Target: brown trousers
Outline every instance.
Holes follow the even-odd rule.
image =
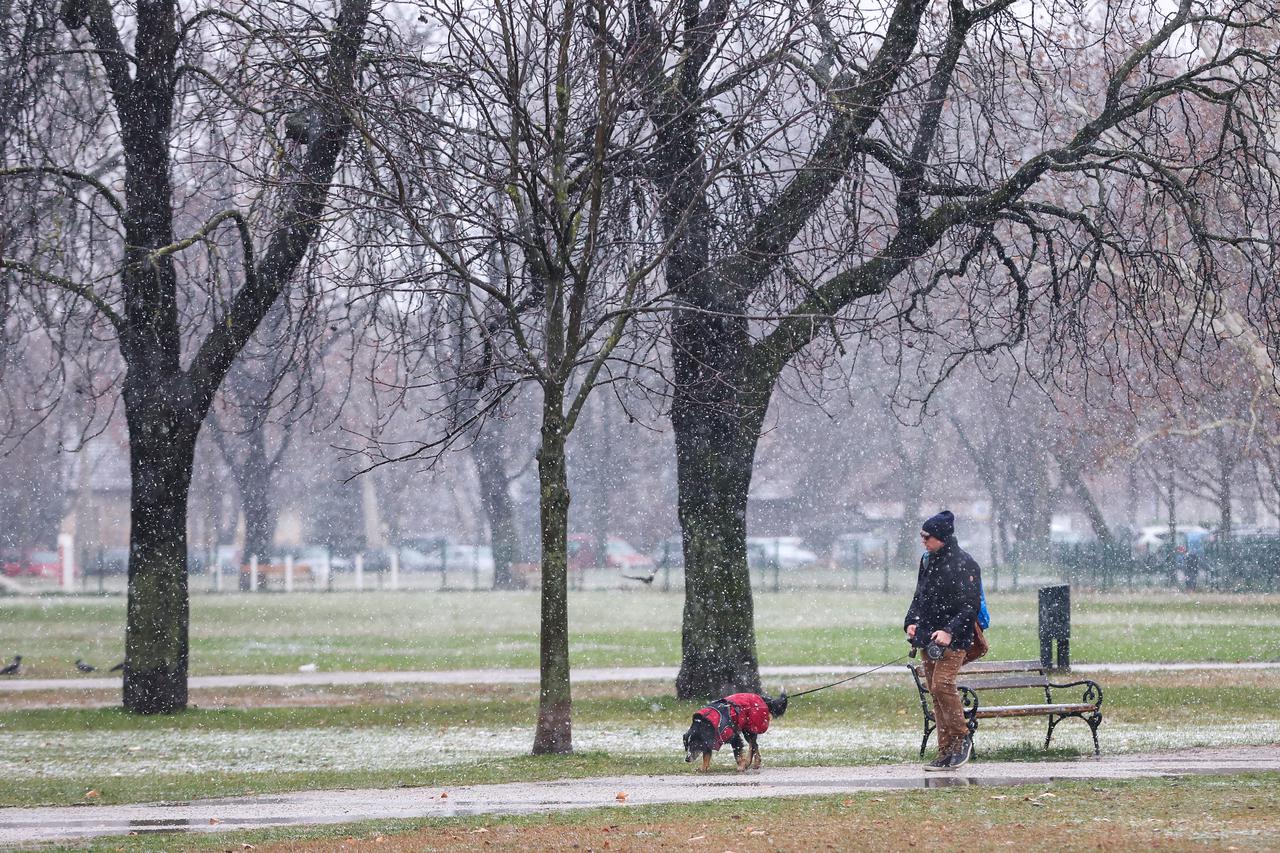
[[[927,687],[933,698],[934,714],[937,730],[939,754],[949,753],[958,747],[969,732],[963,711],[963,705],[956,686],[956,675],[965,661],[966,654],[964,650],[947,649],[940,660],[933,661],[926,658],[924,662],[924,673]]]

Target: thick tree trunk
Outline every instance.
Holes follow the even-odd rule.
[[[735,377],[748,373],[741,365],[746,335],[743,321],[699,314],[676,323],[675,352],[676,384],[672,415],[677,460],[678,512],[682,528],[686,573],[686,592],[682,637],[682,663],[676,682],[677,696],[683,699],[713,698],[740,691],[759,692],[760,686],[754,631],[754,611],[746,551],[747,502],[756,448],[772,382],[756,382],[749,388]],[[732,326],[708,334],[708,322]]]
[[[533,754],[566,754],[572,752],[571,707],[567,599],[567,530],[570,499],[565,451],[565,437],[560,399],[547,391],[538,461],[540,492],[542,561],[541,576],[540,695]]]
[[[682,637],[682,664],[675,684],[679,699],[708,699],[741,691],[759,692],[760,684],[754,634],[754,608],[747,561],[745,520],[750,469],[755,448],[754,436],[726,435],[721,445],[709,453],[703,437],[715,429],[707,429],[704,434],[676,431],[679,496],[679,517],[682,525],[686,572],[686,591]]]
[[[482,430],[476,436],[471,448],[471,455],[477,471],[481,505],[489,521],[491,547],[494,563],[494,589],[500,589],[513,587],[511,566],[518,556],[518,538],[513,501],[510,492],[510,484],[500,444],[501,433]]]
[[[189,606],[187,583],[187,508],[198,422],[182,412],[164,406],[160,394],[131,390],[127,380],[125,402],[130,434],[132,488],[131,497],[131,524],[123,701],[125,709],[142,714],[169,713],[186,708],[187,694]]]

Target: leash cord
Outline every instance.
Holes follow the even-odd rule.
[[[788,699],[792,699],[842,684],[872,673],[879,670],[898,663],[911,657],[911,654],[905,654],[898,658],[836,682],[807,690],[793,694],[788,694]]]

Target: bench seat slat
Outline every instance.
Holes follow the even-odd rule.
[[[976,714],[977,718],[1000,717],[1033,716],[1049,714],[1065,714],[1090,712],[1096,710],[1096,705],[1084,703],[1066,703],[1064,704],[1048,704],[1005,706],[979,707]]]
[[[1021,688],[1044,687],[1049,685],[1049,679],[1045,676],[1016,677],[996,678],[966,678],[963,673],[957,678],[957,684],[975,690],[1016,689]]]

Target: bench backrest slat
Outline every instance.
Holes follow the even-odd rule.
[[[984,674],[1010,672],[1045,672],[1039,660],[987,661],[980,660],[962,666],[960,674],[980,673]]]
[[[1041,687],[1048,686],[1049,682],[1046,676],[1040,675],[998,678],[968,678],[962,672],[957,680],[958,684],[973,690],[990,690]]]
[[[1039,661],[978,661],[962,666],[958,674],[958,678],[963,679],[977,676],[1003,674],[1019,674],[1029,677],[1047,675]],[[914,670],[918,678],[923,679],[924,675],[923,664],[915,664]]]

